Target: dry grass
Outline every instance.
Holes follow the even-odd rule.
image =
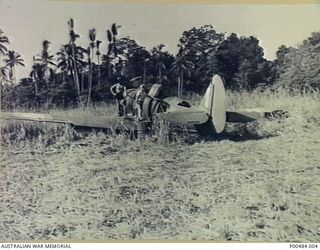
[[[229,103],[233,108],[261,107],[267,109],[281,109],[290,111],[290,117],[282,121],[263,121],[246,125],[228,126],[228,132],[241,135],[235,141],[232,137],[209,142],[183,143],[183,138],[177,142],[168,142],[149,138],[142,142],[129,140],[125,135],[110,135],[94,132],[84,136],[68,127],[57,125],[26,123],[2,124],[2,161],[1,209],[0,240],[28,240],[32,239],[59,240],[162,239],[233,241],[286,241],[315,242],[320,240],[320,186],[318,178],[320,171],[320,130],[320,110],[319,93],[311,93],[301,96],[291,96],[282,91],[281,93],[229,93]],[[107,112],[99,108],[94,112]],[[114,114],[111,107],[109,114]],[[72,112],[85,112],[77,110]]]

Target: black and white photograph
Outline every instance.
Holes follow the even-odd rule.
[[[83,242],[161,241],[247,243],[320,242],[320,4],[235,3],[215,3],[143,1],[118,1],[0,0],[0,77],[1,89],[0,242],[26,241]]]

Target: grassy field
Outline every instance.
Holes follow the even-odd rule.
[[[320,129],[320,93],[291,96],[281,91],[277,93],[228,93],[229,107],[235,110],[240,108],[259,107],[269,110],[280,109],[289,111],[290,117],[280,121],[263,121],[242,125],[227,125],[228,134],[214,141],[188,140],[187,135],[181,136],[172,142],[148,138],[144,141],[128,140],[125,135],[106,134],[101,132],[80,133],[67,126],[21,122],[6,122],[1,124],[2,149],[1,153],[0,240],[99,240],[126,239],[239,241],[244,242],[319,242],[320,238]],[[55,111],[50,112],[85,112],[109,115],[114,115],[115,107],[109,106],[89,110]]]

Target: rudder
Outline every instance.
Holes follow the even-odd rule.
[[[222,78],[218,75],[214,75],[212,80],[205,93],[200,103],[199,108],[207,113],[211,119],[215,133],[221,133],[225,129],[226,123],[226,97],[225,90]]]

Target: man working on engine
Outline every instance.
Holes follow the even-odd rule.
[[[142,83],[137,91],[136,96],[136,104],[138,111],[138,121],[144,120],[143,119],[142,114],[143,104],[144,100],[147,95],[145,88],[145,85],[143,84]]]

